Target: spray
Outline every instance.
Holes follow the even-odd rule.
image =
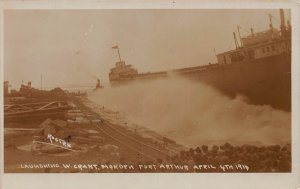
[[[168,137],[173,139],[182,144],[193,147],[205,144],[209,145],[220,144],[227,142],[238,145],[246,144],[265,145],[290,143],[291,117],[291,113],[274,109],[269,106],[263,106],[247,104],[242,96],[231,99],[209,86],[183,78],[169,77],[170,78],[145,81],[140,81],[133,82],[127,85],[105,89],[91,93],[88,98],[96,103],[110,108],[125,113],[130,121],[146,127]]]

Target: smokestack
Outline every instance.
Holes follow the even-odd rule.
[[[251,34],[253,38],[254,36],[254,31],[252,27],[251,29]]]
[[[280,9],[280,13],[281,25],[284,26],[285,26],[285,22],[284,13],[283,9]]]
[[[28,85],[28,87],[31,88],[31,82],[29,80]]]
[[[281,23],[280,27],[282,36],[285,36],[286,34],[286,29],[285,22],[284,13],[283,9],[280,9],[280,17]]]

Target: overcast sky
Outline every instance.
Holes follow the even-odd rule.
[[[268,29],[269,25],[268,13],[273,14],[273,26],[279,28],[279,10],[268,10],[4,10],[4,73],[5,80],[9,80],[13,88],[18,89],[21,82],[32,81],[34,87],[40,88],[41,74],[43,78],[43,87],[75,87],[91,85],[95,84],[94,76],[102,78],[108,84],[108,73],[118,59],[116,50],[110,48],[117,44],[120,48],[121,56],[127,64],[131,64],[140,72],[158,71],[200,65],[216,61],[213,49],[215,48],[218,53],[229,50],[234,48],[233,33],[238,25],[245,29],[241,31],[242,36],[246,35],[252,26],[256,32]],[[291,14],[285,11],[287,20]]]

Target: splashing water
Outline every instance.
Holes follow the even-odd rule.
[[[129,120],[140,125],[147,127],[180,143],[192,147],[204,144],[221,144],[225,142],[229,142],[237,145],[246,144],[253,144],[262,145],[290,143],[291,113],[274,109],[269,106],[250,105],[243,101],[242,97],[231,99],[223,95],[209,86],[182,78],[170,78],[139,82],[133,82],[129,84],[112,88],[106,88],[89,94],[88,98],[96,103],[126,114]]]

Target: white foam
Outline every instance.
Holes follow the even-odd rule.
[[[190,146],[197,146],[203,144],[220,144],[226,142],[230,142],[236,144],[252,143],[253,144],[282,144],[290,142],[291,114],[292,113],[274,109],[269,106],[250,105],[243,101],[244,96],[231,99],[223,95],[211,87],[205,85],[198,82],[194,82],[183,78],[170,78],[168,79],[156,80],[140,82],[135,82],[131,84],[112,88],[106,88],[92,93],[88,95],[89,99],[96,103],[120,112],[124,112],[130,121],[149,128],[181,143]]]

